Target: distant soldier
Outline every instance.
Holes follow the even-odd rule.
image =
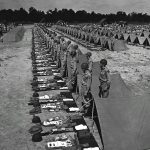
[[[54,56],[53,45],[54,47],[54,39],[55,38],[51,37],[49,43],[49,48],[52,56]]]
[[[102,59],[100,62],[100,71],[99,78],[100,84],[99,88],[100,92],[99,90],[99,96],[102,98],[107,98],[109,94],[110,84],[110,77],[108,68],[106,67],[107,65],[107,60],[106,59]]]
[[[81,66],[81,68],[83,72],[81,79],[81,91],[80,91],[82,102],[83,104],[87,104],[87,107],[90,105],[86,103],[88,103],[87,98],[87,96],[90,92],[91,84],[91,80],[92,76],[91,78],[91,73],[88,68],[89,68],[89,67],[88,63],[82,63]]]
[[[57,41],[57,49],[56,47],[57,53],[57,65],[59,69],[61,66],[61,60],[60,56],[61,52],[60,40],[58,38]]]
[[[76,53],[76,57],[77,63],[79,61],[79,57],[82,53],[78,46],[79,45],[75,45],[74,44],[73,49],[75,49]]]
[[[55,39],[53,40],[52,49],[52,53],[53,55],[52,54],[53,60],[53,61],[57,61],[57,40]]]
[[[71,45],[71,41],[69,39],[67,42],[67,51],[68,51]]]
[[[62,37],[61,36],[60,41],[61,46],[63,46],[65,43],[66,42],[64,38]]]
[[[67,59],[69,51],[68,53],[68,51],[71,45],[71,41],[69,39],[65,44],[65,50],[64,48],[65,52],[64,50],[63,64],[64,73],[64,77],[67,77],[68,76],[67,67]],[[69,55],[70,55],[70,54],[69,53]]]
[[[92,55],[92,53],[91,52],[87,52],[86,55],[88,61],[89,71],[92,72],[93,61],[91,57]]]
[[[67,42],[66,42],[62,44],[61,47],[60,57],[61,61],[61,76],[64,77],[66,76],[66,70],[67,56]]]
[[[69,87],[71,90],[75,90],[76,86],[77,71],[77,67],[76,56],[76,51],[77,50],[73,49],[72,50],[70,53],[69,62],[66,64],[69,64],[68,69],[68,75],[69,83]]]

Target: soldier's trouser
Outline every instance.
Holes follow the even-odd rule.
[[[106,82],[101,82],[100,80],[99,93],[99,97],[103,98],[107,98],[109,95],[110,84],[109,84]]]
[[[65,75],[66,69],[66,62],[64,61],[60,61],[62,62],[61,65],[61,72],[60,72],[62,77],[63,77],[67,76]]]

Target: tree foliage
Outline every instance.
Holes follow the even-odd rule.
[[[147,14],[133,12],[129,14],[124,13],[126,12],[120,11],[119,11],[115,14],[111,13],[109,14],[105,14],[95,13],[94,11],[90,13],[85,11],[86,10],[80,10],[76,12],[74,10],[70,9],[65,9],[59,10],[55,8],[54,10],[49,10],[46,12],[41,11],[31,6],[27,12],[25,9],[21,8],[19,10],[15,10],[7,9],[9,10],[2,9],[4,10],[0,10],[0,22],[8,23],[11,22],[27,23],[50,22],[57,22],[58,20],[62,20],[69,23],[88,23],[92,22],[94,23],[99,22],[104,18],[105,18],[107,23],[117,22],[119,21],[134,22],[138,22],[145,23],[150,22],[150,16]]]

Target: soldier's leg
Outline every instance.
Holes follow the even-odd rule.
[[[102,94],[102,98],[108,98],[109,94],[109,90],[105,90],[107,91],[103,91]]]

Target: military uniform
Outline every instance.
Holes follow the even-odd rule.
[[[88,70],[86,70],[85,73],[82,74],[81,81],[81,96],[83,96],[87,95],[88,91],[89,92],[91,84],[91,72]]]
[[[107,98],[109,94],[110,83],[108,75],[109,73],[109,71],[107,67],[103,68],[105,69],[100,69],[99,79],[100,83],[99,89],[100,88],[99,96],[103,98]]]
[[[62,46],[61,44],[60,60],[61,58],[61,76],[64,77],[65,75],[66,66],[67,56],[67,46],[65,42]]]
[[[61,66],[61,57],[60,59],[61,49],[60,44],[57,44],[57,65],[59,69]]]

